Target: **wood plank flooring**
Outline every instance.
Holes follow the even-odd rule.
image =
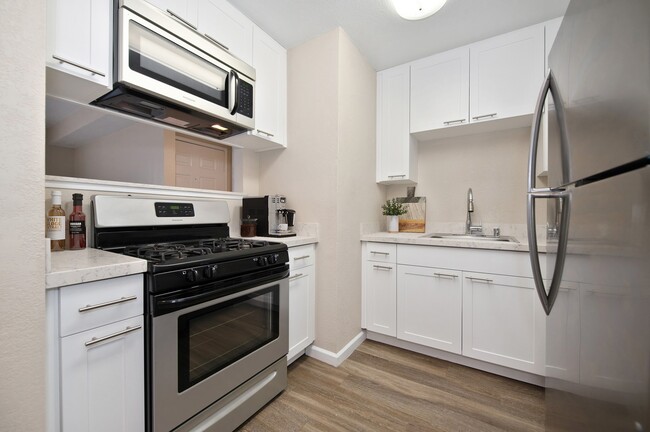
[[[239,432],[344,431],[482,431],[544,431],[544,392],[542,388],[375,342],[367,340],[340,367],[335,368],[305,356],[290,365],[287,389],[240,428]]]

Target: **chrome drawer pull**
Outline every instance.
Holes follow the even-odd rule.
[[[294,275],[290,277],[289,276],[289,280],[293,280],[301,277],[305,275],[301,273],[298,273]]]
[[[58,61],[62,63],[66,63],[68,64],[84,70],[91,73],[95,75],[99,75],[99,76],[103,77],[107,76],[105,74],[95,69],[80,64],[70,60],[68,60],[56,55],[52,55],[53,58]]]
[[[194,30],[198,30],[198,28],[182,17],[171,10],[167,8],[167,12],[173,17],[182,23]]]
[[[257,132],[268,136],[269,137],[274,137],[274,134],[258,129],[257,128]]]
[[[223,44],[214,38],[209,35],[210,34],[205,33],[204,36],[222,48],[227,51],[229,51],[229,47]]]
[[[377,270],[381,270],[388,271],[392,270],[393,268],[389,266],[385,266],[373,265],[373,268]]]
[[[434,273],[434,276],[444,278],[451,278],[453,279],[458,277],[457,275],[441,273]]]
[[[490,114],[481,115],[473,117],[472,118],[472,119],[477,120],[485,118],[491,118],[496,116],[498,114],[496,113],[492,113]]]
[[[380,255],[389,256],[390,254],[391,253],[384,252],[374,251],[370,251],[371,254],[375,254]]]
[[[457,123],[464,123],[465,121],[465,119],[456,119],[458,120],[444,121],[443,124],[445,125],[449,125]]]
[[[294,261],[299,260],[306,259],[310,258],[310,255],[305,255],[307,256],[294,257]]]
[[[466,277],[469,279],[473,281],[482,282],[488,283],[488,284],[493,282],[493,280],[491,279],[484,278]]]
[[[407,176],[404,174],[402,175],[392,175],[386,176],[389,178],[403,178]]]
[[[95,338],[94,336],[90,341],[85,342],[85,346],[91,346],[98,343],[132,332],[141,329],[142,327],[141,325],[137,325],[132,327],[128,326],[123,330],[104,336]]]
[[[84,312],[113,305],[135,300],[139,297],[135,296],[123,297],[119,299],[113,300],[93,305],[87,305],[78,309],[80,312]]]

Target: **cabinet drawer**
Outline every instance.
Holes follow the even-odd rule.
[[[306,245],[302,246],[293,247],[288,249],[289,258],[289,262],[291,270],[293,270],[314,264],[315,256],[315,249],[313,245]]]
[[[140,274],[86,283],[60,288],[60,336],[62,337],[143,314],[143,276]]]
[[[366,254],[365,259],[369,261],[381,262],[385,262],[396,263],[396,257],[397,245],[389,243],[375,243],[369,242],[366,246]]]

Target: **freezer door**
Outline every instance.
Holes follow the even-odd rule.
[[[573,182],[634,160],[650,155],[650,2],[646,0],[571,0],[556,39],[549,55],[549,66],[554,75],[564,109],[568,137],[569,179],[562,179],[560,156],[561,150],[559,136],[551,131],[549,138],[549,186],[554,187]],[[555,103],[549,106],[549,128],[553,129]]]
[[[546,374],[546,431],[650,431],[650,166],[571,190],[567,251],[562,279],[555,303],[547,319]],[[556,255],[549,252],[547,263]],[[549,221],[561,220],[551,214]]]

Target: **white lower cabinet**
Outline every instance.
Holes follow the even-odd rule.
[[[397,266],[397,338],[427,346],[459,354],[461,353],[462,281],[462,273],[458,271],[442,269],[402,265]]]
[[[47,291],[47,333],[48,337],[47,382],[47,432],[140,432],[144,430],[144,360],[143,275],[137,274],[127,276],[61,287]]]
[[[287,359],[290,363],[303,354],[306,348],[314,342],[315,338],[315,249],[313,244],[289,248],[289,255],[291,272],[289,278],[289,348]]]
[[[533,279],[490,274],[463,272],[463,355],[469,357],[536,374],[544,375],[545,358],[545,315],[539,303]]]
[[[140,431],[144,430],[144,361],[143,316],[136,317],[61,338],[61,416],[62,432],[92,432]]]
[[[365,242],[363,248],[363,312],[362,326],[370,332],[392,337],[399,340],[538,375],[545,375],[545,315],[537,296],[527,253],[506,251],[369,242]],[[556,367],[572,369],[571,359],[558,358]],[[540,256],[541,266],[545,269],[545,256]],[[387,341],[382,335],[378,340]],[[405,344],[395,342],[399,347]]]

